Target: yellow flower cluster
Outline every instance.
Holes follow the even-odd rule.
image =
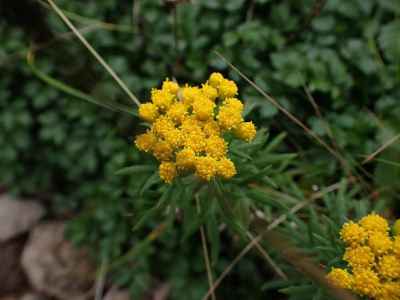
[[[345,243],[346,249],[343,258],[347,263],[348,269],[333,268],[326,277],[336,286],[353,291],[359,295],[379,300],[400,300],[400,247],[399,222],[396,222],[392,229],[394,236],[390,236],[388,221],[382,217],[373,213],[361,219],[358,223],[352,222],[345,223],[340,232],[341,240]]]
[[[251,122],[245,122],[242,117],[243,109],[243,103],[237,98],[238,88],[234,82],[225,78],[219,73],[212,73],[207,82],[201,86],[179,86],[176,82],[165,80],[161,89],[152,89],[151,94],[151,102],[140,105],[139,110],[140,118],[152,125],[147,132],[136,137],[135,144],[140,150],[151,153],[160,161],[159,172],[161,179],[170,184],[176,176],[184,172],[193,172],[200,178],[208,181],[217,176],[227,179],[235,175],[236,171],[235,165],[228,157],[228,144],[223,137],[224,132],[230,132],[236,137],[248,142],[254,139],[256,132],[256,126]]]

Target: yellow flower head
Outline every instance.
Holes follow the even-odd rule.
[[[139,110],[138,110],[140,118],[145,121],[151,123],[158,117],[158,111],[157,106],[152,103],[144,103],[139,106]]]
[[[151,92],[151,99],[154,104],[161,110],[164,111],[169,108],[173,101],[175,97],[174,95],[169,92],[165,90],[153,89]]]
[[[209,156],[203,156],[197,158],[195,163],[196,173],[198,177],[207,181],[208,181],[216,175],[217,169],[217,160]]]
[[[174,122],[178,124],[181,124],[184,119],[185,121],[185,119],[187,115],[188,114],[186,105],[181,102],[177,102],[173,104],[172,104],[167,112],[167,116]]]
[[[228,98],[224,100],[223,105],[226,107],[228,107],[233,110],[238,112],[242,113],[243,111],[244,106],[242,102],[236,98]]]
[[[200,87],[186,85],[181,88],[177,83],[167,79],[163,83],[161,89],[152,89],[151,94],[151,103],[146,103],[139,106],[139,116],[151,125],[151,129],[147,133],[136,136],[135,143],[139,149],[152,154],[160,163],[159,173],[162,180],[171,183],[175,177],[189,171],[194,172],[198,178],[208,181],[217,176],[228,179],[237,173],[234,163],[228,157],[229,144],[224,138],[225,132],[233,130],[234,136],[248,142],[252,140],[257,132],[253,122],[244,122],[242,115],[243,111],[243,103],[235,97],[238,91],[236,85],[233,81],[226,79],[219,73],[213,73],[207,82]]]
[[[176,164],[178,169],[181,170],[189,170],[193,168],[194,168],[196,160],[196,156],[194,151],[190,148],[185,148],[180,151],[176,153]]]
[[[221,132],[221,130],[217,122],[213,120],[209,120],[203,124],[203,132],[205,133],[206,137],[215,136],[220,136]]]
[[[203,121],[208,120],[214,117],[214,113],[215,103],[209,99],[205,97],[199,97],[192,103],[193,109],[193,113],[196,117],[198,119]]]
[[[379,294],[377,298],[379,300],[399,300],[400,298],[400,283],[398,282],[386,282],[381,285]]]
[[[218,93],[217,89],[216,89],[212,86],[208,84],[203,84],[201,90],[205,97],[206,97],[213,101],[218,97]]]
[[[234,81],[225,79],[221,81],[218,87],[218,90],[220,97],[224,99],[225,98],[232,97],[236,96],[238,92],[238,88]]]
[[[342,282],[346,280],[348,276],[341,273],[351,271],[353,280],[351,285],[342,285],[342,287],[349,289],[364,297],[368,297],[368,299],[385,300],[400,300],[400,235],[393,238],[389,235],[388,221],[376,214],[370,214],[361,219],[358,223],[350,222],[344,224],[340,233],[342,239],[347,247],[342,260],[348,261],[348,270],[344,269],[337,271],[340,275],[327,275],[328,279],[333,276],[343,278],[337,281]]]
[[[224,179],[228,179],[234,176],[237,172],[234,164],[230,159],[226,158],[223,158],[217,162],[217,174],[224,178]]]
[[[243,119],[240,111],[232,107],[226,106],[221,106],[217,116],[218,123],[221,128],[225,130],[228,130],[235,129],[239,124],[243,122]]]
[[[384,255],[379,261],[378,266],[379,274],[387,279],[399,279],[400,277],[400,260],[394,255]]]
[[[153,153],[156,158],[161,161],[167,161],[171,159],[173,154],[173,148],[170,144],[165,141],[158,141],[153,147]]]
[[[160,166],[159,167],[159,172],[161,179],[162,179],[167,183],[171,183],[176,176],[177,174],[176,166],[175,163],[171,162],[161,162]]]
[[[164,138],[167,134],[169,132],[175,129],[175,126],[173,122],[168,118],[164,116],[162,116],[160,117],[154,121],[152,128],[152,131],[158,136]]]
[[[256,133],[256,128],[252,121],[248,122],[243,122],[238,125],[234,132],[235,136],[239,137],[238,138],[248,142],[252,141],[255,137]]]
[[[380,291],[380,284],[378,276],[374,271],[367,269],[361,269],[353,275],[354,279],[353,286],[354,291],[360,295],[362,295],[370,297],[374,297],[378,295]]]
[[[386,253],[391,249],[392,245],[392,241],[388,235],[389,234],[385,233],[377,231],[378,232],[371,232],[369,236],[368,243],[369,246],[372,251],[377,255],[382,255]]]
[[[176,95],[179,89],[179,85],[175,82],[167,79],[167,80],[164,81],[162,85],[162,90],[164,90],[172,94]]]
[[[367,236],[367,232],[359,225],[351,221],[349,222],[344,224],[340,232],[340,236],[342,241],[347,245],[352,246],[358,246],[362,244],[366,240]]]
[[[184,134],[199,134],[199,135],[203,133],[203,131],[201,127],[201,122],[192,116],[191,116],[184,119],[180,128]]]
[[[215,88],[218,88],[221,83],[224,79],[223,75],[221,73],[215,72],[211,74],[208,81],[211,86]]]
[[[196,87],[185,86],[182,90],[182,95],[183,103],[187,105],[191,105],[196,99],[202,96],[202,93],[200,88]]]
[[[227,145],[226,141],[222,138],[218,136],[210,136],[210,137],[206,139],[206,144],[205,149],[206,153],[212,157],[216,158],[220,158],[225,156],[227,151]]]
[[[170,144],[173,148],[177,148],[183,145],[184,139],[184,137],[182,133],[179,129],[175,128],[164,133],[164,138],[166,142]]]
[[[344,260],[348,262],[349,265],[353,268],[369,268],[373,266],[375,262],[375,258],[374,254],[369,247],[365,246],[360,246],[362,247],[351,248],[347,248],[343,257]]]
[[[353,283],[354,280],[352,275],[346,270],[345,270],[338,268],[332,268],[330,272],[329,274],[328,272],[327,278],[332,284],[338,287],[346,289],[350,289],[352,287]]]
[[[389,230],[389,226],[387,220],[380,216],[374,213],[372,213],[362,218],[359,223],[366,231],[370,232],[379,231],[385,233]]]
[[[191,149],[197,153],[203,152],[206,146],[206,138],[203,132],[195,132],[195,131],[185,135],[183,144],[185,148]]]
[[[135,143],[138,149],[144,151],[144,152],[148,152],[152,150],[157,141],[157,139],[153,133],[151,132],[147,132],[143,134],[137,136],[135,140]]]

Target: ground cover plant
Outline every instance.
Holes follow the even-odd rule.
[[[399,145],[400,47],[400,6],[396,0],[254,1],[108,1],[56,1],[56,6],[101,57],[94,58],[61,18],[51,1],[28,1],[0,5],[0,33],[4,42],[0,47],[0,119],[0,183],[13,193],[38,196],[50,206],[51,215],[69,218],[68,236],[76,245],[89,247],[99,266],[107,264],[107,280],[131,290],[133,297],[141,297],[158,282],[166,282],[171,286],[170,299],[197,299],[238,297],[246,299],[330,299],[400,299],[395,246],[373,250],[371,234],[362,225],[367,215],[386,219],[385,235],[398,216]],[[348,254],[356,236],[370,259],[358,270]],[[379,239],[391,244],[396,242],[395,232]],[[345,237],[350,225],[353,233]]]

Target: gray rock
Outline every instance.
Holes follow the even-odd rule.
[[[104,300],[131,300],[128,290],[120,289],[119,289],[116,287],[112,287],[106,294],[103,299]]]
[[[92,294],[95,274],[95,268],[90,262],[85,251],[74,248],[70,242],[64,239],[64,231],[65,225],[60,222],[51,222],[53,223],[40,224],[35,227],[31,233],[22,255],[22,265],[33,288],[39,292],[63,300],[80,299],[84,299],[88,297]]]
[[[45,211],[43,207],[39,203],[32,201],[25,201],[13,199],[7,196],[0,196],[0,242],[6,241],[14,237],[31,229],[40,219],[44,215]]]
[[[34,292],[25,293],[25,294],[18,299],[20,300],[47,300],[48,298],[43,295]]]

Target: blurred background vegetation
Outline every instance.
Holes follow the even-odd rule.
[[[335,148],[345,159],[354,174],[359,174],[374,193],[397,206],[400,176],[400,143],[395,143],[381,153],[378,160],[361,167],[361,162],[381,145],[400,133],[400,2],[396,0],[282,0],[232,0],[228,1],[198,0],[192,2],[151,0],[141,1],[98,1],[58,0],[57,3],[140,99],[147,100],[150,88],[158,85],[165,77],[176,78],[179,82],[202,83],[212,71],[219,71],[238,82],[248,115],[259,127],[266,127],[273,137],[284,131],[288,133],[281,150],[297,153],[295,182],[303,191],[337,182],[344,174],[341,166],[326,150],[307,137],[304,131],[283,115],[252,87],[231,70],[213,51],[217,50],[326,141],[332,141]],[[77,99],[58,90],[37,78],[25,60],[28,51],[34,50],[36,67],[48,75],[103,101],[113,100],[133,106],[119,88],[48,7],[41,1],[21,0],[0,4],[0,155],[0,184],[13,193],[38,197],[48,204],[50,214],[70,220],[68,235],[76,244],[90,246],[97,261],[116,261],[160,224],[160,219],[151,219],[136,233],[131,232],[136,220],[130,214],[137,204],[136,198],[147,178],[115,176],[115,171],[145,159],[133,146],[133,136],[142,129],[138,120],[128,114],[116,113]],[[139,295],[158,282],[168,281],[172,286],[172,299],[200,299],[208,289],[199,236],[193,236],[190,241],[181,242],[182,230],[178,224],[154,243],[143,248],[138,261],[119,265],[113,273],[113,282],[129,287],[133,294]],[[258,256],[250,256],[242,260],[219,289],[222,299],[234,298],[259,299],[267,296],[260,287],[271,275]],[[214,269],[219,274],[244,245],[223,235],[220,259]]]

